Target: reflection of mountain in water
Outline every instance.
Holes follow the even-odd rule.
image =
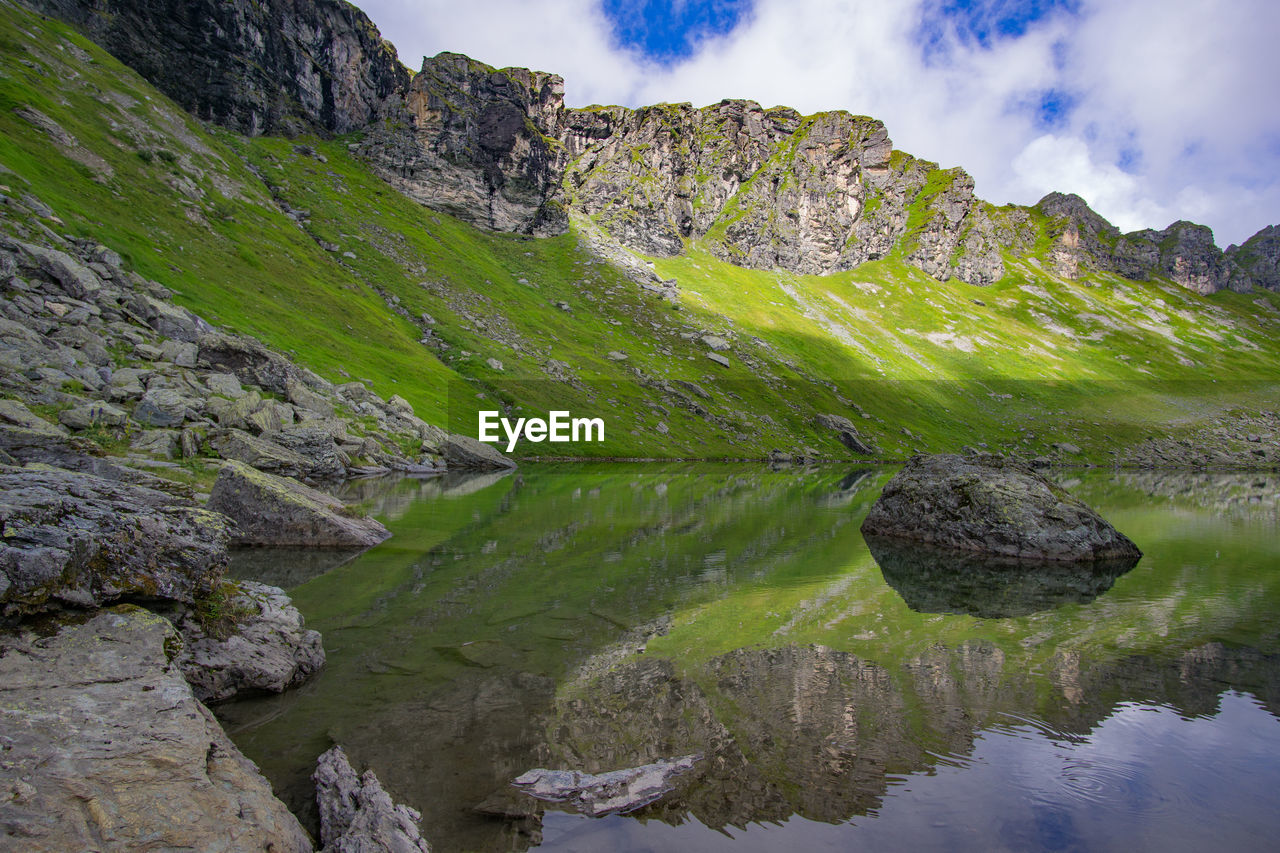
[[[1205,643],[1203,638],[1228,636],[1268,650],[1276,646],[1269,619],[1279,588],[1255,561],[1187,562],[1185,542],[1175,541],[1178,563],[1163,562],[1159,546],[1126,581],[1126,596],[1104,596],[1105,626],[1091,607],[999,623],[912,613],[883,582],[863,547],[857,524],[888,472],[865,479],[841,472],[705,466],[696,469],[616,466],[543,471],[532,467],[472,494],[435,480],[358,485],[358,497],[399,517],[391,542],[293,591],[310,624],[323,632],[330,662],[318,678],[294,692],[218,707],[237,744],[261,766],[291,807],[312,812],[314,758],[336,739],[359,766],[374,769],[396,799],[423,811],[425,833],[435,850],[519,851],[539,840],[543,805],[510,789],[511,779],[536,766],[603,772],[699,751],[706,756],[671,795],[635,814],[677,824],[694,815],[714,829],[801,816],[839,822],[879,806],[893,778],[968,754],[979,731],[1027,718],[1055,732],[1089,732],[1126,700],[1171,705],[1190,715],[1212,712],[1222,691],[1233,686],[1280,710],[1280,660],[1256,651]],[[743,648],[705,660],[695,652],[703,635],[719,649]],[[1118,631],[1139,632],[1115,643]],[[1213,596],[1232,589],[1229,603]]]
[[[783,821],[793,815],[836,824],[879,806],[891,777],[926,770],[939,761],[963,760],[981,729],[1013,719],[1037,718],[1056,731],[1086,733],[1111,714],[1118,702],[1131,700],[1171,705],[1188,715],[1214,713],[1221,692],[1232,687],[1254,694],[1274,716],[1280,713],[1280,656],[1208,643],[1169,661],[1137,656],[1090,668],[1078,655],[1059,655],[1049,676],[1064,691],[1041,705],[1034,675],[1007,670],[1003,652],[987,643],[970,643],[958,649],[933,648],[895,672],[847,653],[816,646],[739,650],[712,660],[683,678],[669,660],[639,659],[561,693],[555,722],[547,725],[562,766],[590,771],[631,766],[695,750],[707,755],[688,782],[667,798],[637,814],[679,824],[690,814],[711,828],[742,827],[756,821]]]
[[[910,608],[920,613],[960,613],[985,618],[1004,618],[1022,616],[1071,603],[1087,603],[1109,589],[1117,578],[1134,567],[1139,560],[1135,559],[1082,563],[1026,560],[936,548],[890,537],[866,536],[866,542],[887,583],[899,593]]]

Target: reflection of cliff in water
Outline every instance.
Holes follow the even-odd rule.
[[[396,799],[422,811],[425,834],[436,850],[515,851],[538,843],[544,804],[510,789],[511,779],[536,766],[604,772],[698,751],[706,756],[671,795],[635,814],[675,824],[695,816],[714,829],[801,816],[840,822],[879,807],[894,779],[968,756],[980,731],[1030,720],[1051,733],[1089,733],[1127,700],[1174,706],[1188,714],[1212,713],[1221,691],[1234,687],[1280,710],[1280,664],[1269,654],[1203,642],[1229,636],[1266,650],[1276,648],[1270,620],[1280,588],[1265,571],[1273,554],[1250,539],[1206,542],[1207,558],[1167,534],[1186,525],[1152,512],[1148,538],[1166,542],[1092,608],[1066,608],[1004,623],[918,614],[903,606],[866,554],[857,524],[888,474],[802,469],[774,473],[756,466],[524,468],[488,488],[436,479],[356,484],[353,497],[394,516],[395,539],[293,591],[310,624],[323,632],[330,662],[317,679],[288,694],[219,706],[217,714],[291,807],[312,813],[314,758],[337,740],[358,767],[374,769]],[[1118,511],[1148,503],[1120,485]],[[696,653],[702,640],[719,650],[739,648],[706,661]]]
[[[923,613],[960,613],[985,618],[1005,618],[1022,616],[1071,603],[1087,603],[1109,589],[1117,578],[1134,567],[1139,559],[1075,563],[1059,561],[1027,560],[937,548],[896,538],[867,535],[865,540],[887,583],[896,590],[911,609]]]
[[[1208,643],[1169,661],[1140,656],[1088,668],[1076,654],[1056,657],[1050,678],[1064,692],[1038,698],[1034,676],[1005,670],[1004,654],[989,644],[973,643],[957,649],[934,648],[895,672],[847,653],[816,646],[739,650],[715,659],[682,678],[669,660],[639,659],[561,693],[555,722],[548,726],[559,765],[592,772],[647,763],[661,757],[701,750],[706,756],[676,793],[637,814],[679,824],[690,814],[711,828],[742,827],[757,821],[783,821],[793,815],[836,824],[878,807],[893,776],[923,771],[941,761],[963,760],[981,729],[1031,719],[1056,732],[1087,734],[1126,700],[1171,705],[1187,716],[1214,714],[1222,691],[1233,689],[1254,694],[1273,715],[1280,716],[1280,656]]]

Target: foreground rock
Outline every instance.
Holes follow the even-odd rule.
[[[447,467],[451,470],[494,470],[516,468],[516,463],[496,450],[493,446],[460,434],[449,434],[442,444],[442,451]]]
[[[315,783],[324,853],[375,853],[382,850],[391,853],[429,852],[430,848],[417,829],[422,815],[407,806],[394,804],[371,770],[358,777],[341,746],[336,746],[319,757],[313,779]]]
[[[233,545],[369,548],[385,540],[391,535],[382,524],[371,518],[353,518],[339,500],[295,481],[272,475],[236,461],[228,460],[223,464],[211,492],[208,508],[231,518],[236,523]]]
[[[630,812],[655,801],[673,789],[671,779],[689,771],[702,756],[688,755],[671,761],[663,760],[637,767],[598,774],[589,774],[576,771],[538,769],[530,770],[511,783],[536,799],[569,804],[579,811],[593,817]]]
[[[320,633],[303,628],[303,618],[282,589],[245,580],[239,583],[237,592],[220,604],[229,627],[224,634],[202,623],[193,612],[187,612],[174,621],[184,637],[184,648],[176,660],[197,698],[205,702],[222,701],[244,693],[264,691],[278,693],[300,684],[324,666],[325,656]]]
[[[45,639],[31,633],[0,640],[0,715],[4,719],[0,771],[0,834],[21,851],[184,849],[233,853],[249,850],[311,851],[309,838],[294,816],[273,795],[270,785],[228,739],[210,713],[196,699],[171,658],[181,642],[174,628],[161,617],[132,606],[119,606]]]
[[[1087,505],[1030,469],[998,457],[968,458],[955,455],[914,456],[887,484],[860,529],[866,534],[918,541],[940,547],[1029,559],[1078,561],[1093,561],[1141,557],[1139,549]]]
[[[190,603],[209,594],[227,569],[227,523],[221,515],[199,508],[192,501],[147,488],[66,470],[0,467],[0,602],[7,614],[38,611],[59,602],[83,606],[98,605],[126,595],[163,598]]]

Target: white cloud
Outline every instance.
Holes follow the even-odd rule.
[[[949,34],[934,62],[926,62],[915,38],[925,1],[886,3],[881,0],[758,0],[753,14],[728,37],[706,40],[692,58],[666,69],[612,44],[609,24],[594,0],[476,0],[466,5],[438,0],[364,0],[361,4],[410,64],[444,49],[462,52],[493,65],[525,65],[563,75],[569,104],[690,101],[700,106],[733,96],[804,110],[845,109],[883,119],[897,147],[947,166],[961,165],[974,175],[980,195],[993,201],[1032,203],[1050,189],[1078,193],[1123,228],[1162,227],[1181,217],[1211,224],[1222,243],[1239,242],[1266,224],[1280,222],[1280,101],[1272,91],[1280,73],[1280,53],[1272,44],[1280,28],[1280,5],[1270,0],[1086,0],[1078,15],[1059,14],[1032,25],[1023,36],[979,46]],[[1069,93],[1075,106],[1060,126],[1046,128],[1027,107],[1048,89]]]
[[[1108,218],[1123,231],[1137,230],[1153,222],[1169,222],[1168,211],[1142,196],[1140,181],[1115,166],[1095,163],[1087,144],[1082,139],[1048,134],[1032,140],[1012,161],[1012,172],[1016,179],[1030,194],[1041,197],[1048,193],[1065,187],[1087,199],[1095,209],[1108,211]]]

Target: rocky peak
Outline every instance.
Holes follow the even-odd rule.
[[[1272,225],[1261,230],[1247,240],[1240,246],[1230,246],[1223,254],[1239,269],[1245,280],[1265,289],[1280,291],[1280,226]]]
[[[408,87],[396,120],[370,129],[359,151],[391,183],[412,198],[492,230],[542,234],[561,233],[568,221],[555,199],[562,167],[562,149],[554,135],[563,111],[563,80],[555,75],[521,69],[497,69],[455,53],[443,53],[427,59]]]
[[[1188,289],[1205,294],[1225,289],[1248,291],[1255,283],[1266,288],[1265,276],[1261,278],[1240,266],[1238,260],[1244,256],[1234,247],[1225,253],[1216,246],[1211,228],[1186,221],[1177,221],[1161,231],[1146,229],[1125,234],[1091,209],[1078,195],[1052,193],[1037,203],[1034,209],[1049,219],[1048,232],[1055,241],[1050,258],[1056,273],[1073,279],[1086,269],[1114,272],[1133,279],[1145,279],[1154,275],[1167,276]],[[1258,247],[1266,245],[1265,229],[1249,241]]]
[[[378,115],[386,98],[407,88],[410,79],[392,47],[363,12],[344,0],[192,0],[182,3],[159,0],[34,0],[35,7],[70,21],[194,115],[248,134],[312,131],[343,133],[363,127]]]
[[[976,197],[971,176],[895,151],[882,122],[838,110],[805,116],[788,107],[731,99],[698,109],[686,102],[631,109],[617,106],[565,107],[563,79],[553,74],[518,68],[497,69],[453,52],[427,58],[412,79],[365,14],[342,0],[199,0],[175,6],[170,0],[32,0],[41,8],[69,19],[199,117],[248,133],[364,130],[358,153],[391,184],[411,198],[491,230],[550,236],[567,230],[570,212],[593,219],[612,239],[637,252],[676,255],[696,240],[721,258],[744,266],[824,274],[895,256],[939,279],[988,284],[1002,277],[1006,253],[1025,253],[1047,231],[1050,268],[1066,278],[1097,270],[1139,279],[1161,274],[1199,292],[1280,286],[1280,237],[1270,228],[1224,254],[1205,227],[1179,221],[1163,231],[1120,232],[1074,194],[1050,193],[1033,208],[995,207]]]

